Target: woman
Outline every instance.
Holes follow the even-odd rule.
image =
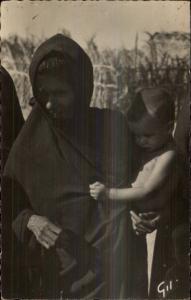
[[[132,177],[131,151],[134,151],[128,139],[128,154],[124,136],[127,132],[125,123],[122,115],[108,110],[88,109],[93,89],[93,68],[88,56],[76,42],[58,33],[40,46],[35,53],[30,68],[30,77],[34,95],[37,103],[19,136],[12,150],[5,168],[5,180],[7,185],[12,185],[13,194],[9,196],[14,204],[13,215],[13,228],[18,238],[27,248],[26,252],[29,258],[24,261],[29,270],[27,274],[30,284],[25,290],[23,295],[15,295],[20,297],[51,298],[61,297],[70,298],[126,298],[130,295],[139,296],[145,292],[144,269],[140,267],[140,272],[131,267],[134,257],[145,256],[145,246],[144,239],[139,238],[135,248],[127,251],[127,237],[129,242],[137,238],[132,232],[125,205],[97,205],[89,195],[89,183],[102,179],[113,186],[125,186]],[[20,213],[17,208],[21,200],[25,202],[26,208]]]

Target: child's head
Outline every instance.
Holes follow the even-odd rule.
[[[146,150],[150,151],[157,150],[168,142],[173,130],[174,122],[174,102],[171,100],[170,96],[166,90],[162,88],[144,88],[137,93],[131,105],[127,115],[129,126],[135,136],[136,141],[138,145]]]

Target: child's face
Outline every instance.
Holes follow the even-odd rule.
[[[152,130],[151,127],[149,130],[145,128],[135,128],[132,126],[130,126],[130,128],[135,136],[135,140],[138,146],[150,152],[158,149],[164,145],[169,139],[170,134],[168,129],[165,130],[165,128],[155,129]]]

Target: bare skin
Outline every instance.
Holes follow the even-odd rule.
[[[35,236],[37,240],[41,245],[47,249],[54,246],[57,239],[61,231],[61,228],[58,227],[47,219],[46,217],[36,215],[32,215],[30,218],[27,226],[30,231],[32,231]]]
[[[137,235],[140,235],[150,233],[156,229],[161,217],[160,218],[160,213],[153,212],[153,211],[162,209],[164,206],[168,198],[168,187],[169,183],[172,178],[176,181],[175,175],[173,173],[173,167],[176,155],[174,149],[166,152],[159,157],[153,170],[149,177],[142,186],[139,187],[118,189],[114,188],[108,188],[102,183],[96,182],[90,185],[90,195],[96,200],[102,199],[106,198],[110,200],[126,202],[131,201],[131,202],[135,201],[141,205],[143,210],[146,206],[148,212],[136,214],[134,211],[130,211],[133,229]],[[167,126],[157,131],[155,128],[152,133],[150,128],[131,128],[135,136],[137,144],[147,151],[152,151],[165,144],[168,140],[171,133],[170,131],[171,123]]]
[[[160,214],[154,213],[156,212],[141,213],[137,214],[133,211],[130,211],[131,218],[133,230],[135,231],[136,235],[144,235],[152,232],[157,229],[158,224],[161,218]]]
[[[110,200],[124,202],[134,202],[145,201],[149,198],[153,198],[153,206],[157,206],[152,208],[162,208],[164,205],[164,201],[165,197],[161,197],[157,197],[161,190],[161,189],[165,189],[169,182],[169,178],[171,178],[172,166],[174,162],[175,156],[175,152],[172,150],[166,152],[159,157],[153,170],[150,176],[145,182],[143,186],[137,187],[119,189],[117,188],[107,188],[104,184],[99,182],[95,182],[94,184],[90,185],[90,194],[95,200],[99,200],[100,198],[105,197]],[[155,200],[156,196],[157,198],[157,204]]]

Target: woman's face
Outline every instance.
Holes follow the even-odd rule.
[[[46,109],[54,119],[62,120],[63,119],[70,119],[73,117],[75,105],[75,99],[74,90],[71,86],[66,79],[65,75],[61,73],[51,72],[52,73],[41,74],[37,75],[37,86],[38,100]]]

